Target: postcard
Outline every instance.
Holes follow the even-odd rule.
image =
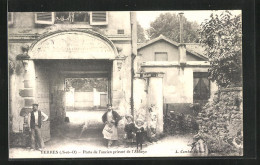
[[[8,39],[9,125],[9,159],[26,158],[102,158],[125,157],[195,157],[226,156],[243,156],[243,111],[242,56],[242,10],[203,10],[165,11],[76,11],[60,12],[56,11],[48,12],[8,12]]]

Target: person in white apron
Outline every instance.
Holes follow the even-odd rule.
[[[102,116],[102,120],[105,124],[105,126],[102,132],[104,136],[104,137],[107,141],[107,145],[109,149],[113,143],[113,141],[117,141],[118,139],[117,126],[120,119],[121,121],[121,118],[119,114],[112,109],[112,105],[108,105],[108,111]]]

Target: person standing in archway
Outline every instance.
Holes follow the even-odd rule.
[[[108,103],[107,108],[108,106],[107,111],[102,117],[102,120],[105,124],[105,126],[102,132],[104,136],[104,137],[107,141],[107,147],[110,148],[113,143],[113,141],[117,141],[118,140],[118,136],[117,129],[118,123],[121,119],[120,115],[117,112],[113,111],[112,105]]]

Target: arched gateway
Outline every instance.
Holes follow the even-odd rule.
[[[77,31],[61,31],[49,33],[48,35],[44,35],[36,42],[32,44],[28,52],[29,56],[33,59],[111,59],[115,59],[118,53],[113,43],[107,38],[103,36],[98,33],[91,31]]]
[[[58,31],[49,33],[41,37],[31,45],[28,51],[29,60],[27,60],[26,71],[24,75],[24,86],[25,88],[21,95],[25,101],[25,105],[22,111],[30,111],[31,103],[35,101],[39,103],[39,108],[46,113],[50,117],[50,121],[44,124],[42,130],[45,141],[49,140],[52,132],[55,134],[55,127],[60,123],[64,122],[64,118],[72,111],[79,110],[92,110],[92,112],[98,109],[100,114],[101,114],[107,103],[112,103],[118,98],[112,99],[112,91],[120,92],[122,88],[112,81],[117,81],[120,70],[117,69],[118,61],[123,60],[118,57],[117,50],[112,41],[98,33],[91,31],[85,31],[73,30],[71,31]],[[96,120],[100,120],[101,116],[96,118]],[[119,94],[114,93],[114,97]]]

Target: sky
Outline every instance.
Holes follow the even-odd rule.
[[[213,11],[209,10],[202,10],[190,11],[186,10],[188,11],[138,11],[136,12],[137,20],[141,26],[145,29],[148,29],[150,25],[150,23],[156,19],[161,13],[165,13],[168,12],[177,14],[181,12],[183,12],[185,17],[190,21],[195,21],[199,24],[201,24],[205,19],[209,19],[212,12],[219,14],[220,14],[224,11],[222,10]],[[233,15],[237,15],[241,13],[241,10],[230,10],[230,11]]]

